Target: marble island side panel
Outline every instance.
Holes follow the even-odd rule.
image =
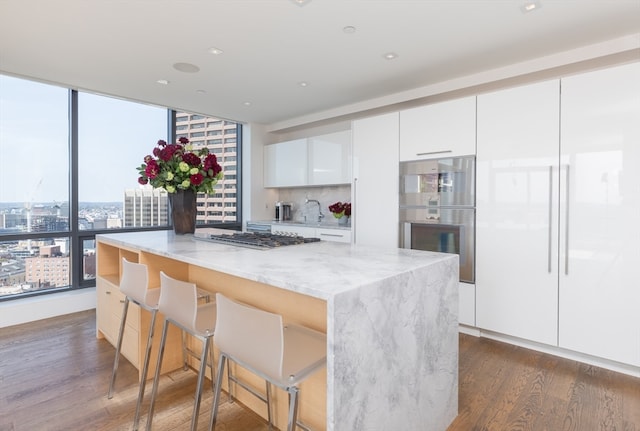
[[[328,415],[327,419],[328,429],[336,431],[361,430],[399,430],[444,431],[458,414],[458,257],[454,259],[420,268],[337,295],[328,305],[329,354],[334,358],[328,362],[327,383]]]

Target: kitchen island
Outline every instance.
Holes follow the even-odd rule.
[[[101,291],[118,285],[121,257],[149,265],[151,286],[158,283],[160,269],[172,276],[192,281],[207,290],[220,292],[233,298],[267,310],[283,314],[285,320],[305,325],[327,333],[327,371],[318,373],[301,387],[300,418],[313,428],[340,431],[369,430],[423,430],[444,431],[458,413],[458,256],[405,249],[383,249],[323,241],[263,250],[217,244],[165,231],[106,234],[97,236],[98,335],[110,338],[101,328],[109,319],[100,309]],[[278,393],[276,424],[281,426],[286,416],[286,396]],[[242,402],[264,416],[264,407],[234,390]],[[176,359],[180,357],[178,335],[174,339]],[[135,365],[140,353],[133,352],[129,358]],[[197,236],[221,230],[197,230]],[[177,360],[167,362],[175,369],[181,364]]]

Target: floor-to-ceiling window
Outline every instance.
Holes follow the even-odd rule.
[[[199,195],[199,205],[206,209],[198,217],[198,225],[240,226],[240,218],[237,200],[240,195],[236,178],[239,168],[236,163],[239,150],[235,147],[241,138],[241,126],[236,123],[184,112],[176,113],[165,108],[71,90],[56,86],[0,75],[0,300],[92,286],[95,278],[95,234],[115,231],[170,229],[167,192],[138,184],[137,168],[160,139],[169,141],[181,136],[188,137],[195,145],[206,146],[219,157],[225,175],[212,195]],[[214,217],[207,209],[214,204],[221,207]],[[219,135],[220,142],[210,140],[214,134]]]

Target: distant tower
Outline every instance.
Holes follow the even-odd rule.
[[[234,122],[200,115],[176,112],[176,137],[186,137],[195,148],[207,147],[211,153],[215,154],[223,169],[224,177],[216,186],[214,193],[210,195],[199,194],[197,201],[198,208],[197,213],[197,223],[237,222],[236,208],[237,198],[237,132],[239,125]]]
[[[139,227],[162,226],[168,225],[168,196],[166,191],[162,189],[155,189],[150,186],[146,186],[139,189],[127,189],[124,193],[124,227]]]

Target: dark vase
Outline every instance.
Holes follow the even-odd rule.
[[[191,234],[195,232],[197,206],[196,202],[197,198],[197,193],[191,190],[179,190],[175,193],[170,193],[169,196],[171,216],[173,225],[173,229],[176,234]]]

